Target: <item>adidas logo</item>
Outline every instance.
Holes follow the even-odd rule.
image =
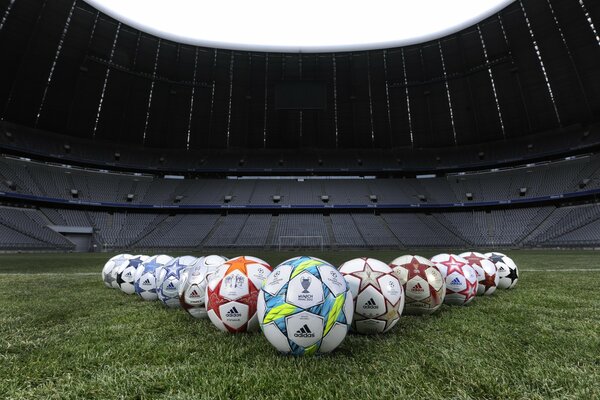
[[[176,289],[174,284],[171,282],[170,281],[166,289],[169,290],[174,290]]]
[[[363,308],[370,309],[375,309],[379,308],[378,306],[373,299],[374,298],[370,298],[364,305]]]
[[[149,285],[151,284],[149,280],[150,279],[146,279],[142,284],[143,285]]]
[[[461,283],[461,282],[459,278],[458,277],[454,278],[451,282],[451,284],[456,285],[462,284]]]
[[[131,272],[127,272],[129,273],[125,274],[125,277],[131,277],[132,276]]]
[[[240,314],[234,305],[225,315],[226,317],[230,318],[241,317],[241,312]]]
[[[294,337],[307,338],[313,338],[316,336],[315,335],[305,323],[303,327],[302,327],[294,333]]]
[[[418,283],[412,287],[411,291],[414,292],[424,292],[424,290],[420,283]]]
[[[189,298],[199,298],[200,296],[200,295],[195,288],[190,294]]]

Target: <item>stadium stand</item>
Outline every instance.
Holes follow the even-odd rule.
[[[91,232],[92,249],[272,247],[285,246],[325,246],[333,248],[391,247],[467,247],[598,246],[600,176],[600,61],[595,24],[598,6],[583,7],[583,3],[517,1],[480,22],[438,40],[397,48],[322,54],[286,54],[201,48],[158,38],[115,20],[83,1],[60,1],[45,2],[22,1],[5,8],[1,25],[0,51],[8,56],[0,82],[0,250],[73,250],[75,245],[61,232],[68,228]],[[320,80],[327,86],[326,108],[316,110],[279,110],[273,103],[277,81]]]
[[[115,173],[100,170],[82,169],[71,166],[59,166],[4,156],[0,160],[0,172],[5,191],[52,198],[69,200],[73,199],[72,189],[77,190],[77,199],[86,201],[156,205],[171,205],[177,202],[183,205],[206,204],[223,204],[225,196],[231,196],[230,205],[257,204],[273,204],[272,195],[280,196],[278,203],[303,205],[320,204],[322,195],[327,195],[329,204],[351,205],[370,204],[370,195],[377,195],[377,204],[406,204],[418,202],[420,194],[430,203],[461,203],[470,201],[465,194],[470,193],[473,201],[489,201],[506,200],[572,193],[600,188],[600,155],[585,155],[564,160],[517,167],[446,175],[429,179],[406,178],[402,179],[312,179],[308,177],[301,179],[222,179],[166,179],[156,176]],[[14,191],[8,187],[8,181],[16,185]],[[580,185],[584,180],[588,183],[582,189]],[[526,193],[520,193],[520,188],[526,188]],[[127,195],[133,195],[128,202]]]
[[[286,241],[281,248],[320,247],[320,240],[303,241],[301,237],[314,236],[322,239],[323,246],[330,248],[405,248],[426,247],[439,248],[472,246],[479,248],[512,247],[549,247],[596,246],[598,242],[598,227],[600,223],[600,208],[596,203],[575,206],[557,207],[534,207],[525,209],[431,213],[393,213],[378,215],[361,213],[324,215],[320,214],[282,214],[278,216],[267,214],[232,214],[225,216],[210,214],[179,214],[175,215],[136,213],[115,213],[44,208],[40,210],[6,207],[0,207],[1,250],[72,250],[73,246],[65,237],[49,228],[56,221],[65,226],[81,227],[84,222],[91,221],[94,229],[94,242],[99,250],[164,248],[198,249],[247,247],[256,248],[279,248],[280,237],[297,237],[295,241]],[[59,220],[56,215],[68,217]]]
[[[36,209],[5,207],[0,210],[3,236],[2,249],[48,249],[71,250],[73,245],[49,226],[93,227],[93,242],[97,249],[134,248],[174,248],[279,247],[283,236],[291,247],[295,236],[296,245],[323,246],[336,248],[367,247],[441,247],[467,245],[482,247],[530,246],[593,246],[597,239],[593,229],[600,214],[600,208],[595,204],[564,206],[560,204],[537,205],[538,197],[559,198],[567,193],[577,196],[600,188],[600,155],[590,154],[558,160],[497,169],[446,174],[442,176],[419,178],[305,177],[300,179],[292,177],[247,177],[243,179],[206,178],[166,179],[161,175],[119,172],[64,164],[59,165],[6,155],[0,157],[1,195],[22,195],[46,205]],[[392,209],[377,216],[371,211],[356,212],[355,207],[378,208],[395,205],[404,208],[446,205],[442,212],[396,212]],[[452,210],[451,206],[467,207],[487,202],[510,203],[520,200],[533,200],[527,208]],[[295,214],[284,207],[329,207],[333,212]],[[237,207],[251,211],[253,207],[279,207],[276,215],[269,213],[235,213]],[[183,214],[177,211],[179,207],[212,207],[213,213]],[[97,206],[94,210],[65,208],[66,204]],[[154,212],[123,211],[129,205],[148,209]],[[118,205],[112,212],[101,211],[104,205]],[[166,209],[171,214],[155,213],[157,207]],[[350,212],[333,209],[338,206],[350,208]],[[313,236],[312,242],[304,242],[299,238]],[[230,210],[224,215],[215,214],[215,210]],[[322,196],[329,197],[325,204]],[[60,202],[58,207],[51,202]]]

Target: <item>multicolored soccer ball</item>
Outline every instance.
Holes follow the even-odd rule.
[[[478,283],[477,295],[490,295],[494,293],[498,284],[499,278],[497,271],[496,265],[492,262],[483,254],[476,252],[466,252],[459,255],[463,257],[475,271],[477,275]]]
[[[137,294],[145,300],[149,301],[158,300],[157,289],[157,274],[157,269],[162,268],[169,262],[172,260],[172,257],[165,255],[156,255],[143,262],[137,270],[134,286],[136,294]]]
[[[518,268],[514,261],[509,257],[502,253],[494,252],[484,254],[487,258],[495,264],[498,272],[499,279],[497,287],[500,289],[511,289],[515,287],[518,281]]]
[[[258,296],[262,283],[267,277],[272,269],[267,263],[260,259],[248,256],[242,256],[229,260],[221,265],[215,273],[210,276],[206,292],[206,308],[208,316],[213,324],[222,331],[234,333],[258,330],[259,326],[256,313]]]
[[[128,258],[133,257],[129,254],[119,254],[110,258],[105,264],[102,270],[102,279],[105,285],[109,288],[116,288],[116,276],[112,274],[113,270],[127,261]]]
[[[159,300],[166,306],[170,308],[180,308],[179,297],[179,289],[182,275],[184,270],[194,263],[197,259],[191,256],[182,256],[172,260],[161,269],[157,269],[157,295]]]
[[[376,259],[363,257],[350,260],[342,264],[338,269],[348,284],[354,300],[354,317],[352,323],[352,330],[362,334],[374,334],[388,332],[398,322],[404,307],[404,291],[402,285],[393,270],[386,264]]]
[[[454,254],[440,254],[433,257],[431,260],[440,271],[446,282],[446,295],[443,303],[454,305],[466,305],[471,302],[476,295],[478,284],[477,276],[475,270],[469,265],[468,261]]]
[[[258,299],[258,317],[262,331],[267,339],[276,349],[285,354],[302,355],[331,352],[340,345],[346,336],[352,320],[354,307],[351,292],[342,274],[334,267],[325,261],[313,257],[301,256],[283,262],[269,275],[260,292]]]
[[[145,261],[151,258],[145,255],[136,255],[131,257],[127,263],[123,263],[117,270],[117,274],[116,281],[119,287],[123,293],[130,294],[135,294],[135,277],[137,270],[141,265]]]
[[[389,265],[395,272],[404,288],[405,298],[404,312],[407,314],[419,315],[426,314],[431,314],[440,308],[444,300],[446,293],[446,285],[445,280],[441,273],[432,261],[423,257],[416,255],[404,255],[393,260]]]

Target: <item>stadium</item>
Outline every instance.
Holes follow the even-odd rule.
[[[544,0],[383,2],[366,8],[351,2],[306,2],[286,11],[268,0],[226,6],[181,0],[171,2],[95,0],[0,0],[0,280],[11,293],[0,297],[0,354],[5,370],[0,376],[0,388],[6,398],[386,398],[600,398],[599,314],[600,185],[600,3],[592,0]],[[428,277],[421,281],[440,302],[425,313],[415,312],[401,269],[411,264],[440,276],[441,290]],[[196,272],[203,277],[201,318],[182,296]],[[243,282],[248,294],[228,298],[221,288]],[[450,291],[455,279],[474,292]],[[271,312],[296,310],[280,323]],[[179,287],[179,297],[168,296],[167,283]],[[288,273],[281,286],[271,271]],[[364,311],[382,305],[387,312],[377,315]],[[137,280],[125,281],[125,272],[130,266]],[[154,281],[147,292],[143,287],[146,277]],[[466,269],[476,274],[472,289]],[[402,296],[388,288],[400,283]]]

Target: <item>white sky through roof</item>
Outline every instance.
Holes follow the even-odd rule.
[[[125,23],[146,32],[174,41],[201,46],[245,50],[295,52],[319,52],[361,50],[409,45],[438,38],[472,25],[502,9],[515,0],[375,0],[367,1],[345,0],[303,0],[297,1],[275,0],[218,0],[214,1],[192,0],[84,0],[96,8]]]

